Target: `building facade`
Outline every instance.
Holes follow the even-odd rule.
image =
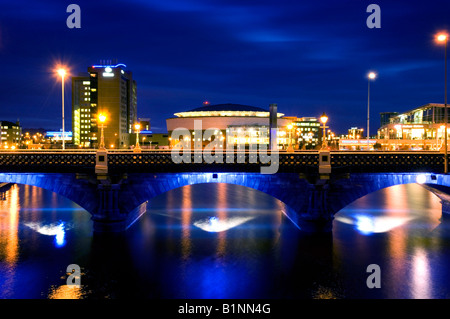
[[[73,144],[83,147],[92,147],[97,148],[100,140],[101,124],[98,120],[99,115],[102,114],[106,116],[106,120],[103,126],[105,145],[108,148],[129,148],[137,117],[137,91],[136,82],[132,76],[132,72],[126,70],[126,65],[120,63],[115,65],[109,61],[105,61],[101,64],[88,67],[88,74],[76,77],[72,77],[72,122]]]
[[[172,134],[175,129],[184,128],[188,130],[190,136],[181,137],[186,141],[190,141],[193,148],[195,142],[200,144],[204,147],[209,144],[212,140],[217,139],[221,142],[219,147],[226,147],[226,137],[229,137],[228,143],[246,144],[260,142],[269,145],[269,111],[258,107],[236,104],[223,104],[211,105],[206,103],[201,107],[196,108],[183,112],[175,113],[175,118],[166,119],[167,128],[169,137],[170,148],[179,143],[178,139],[172,138]],[[277,113],[277,126],[284,129],[291,121],[283,118],[283,113]],[[286,132],[284,132],[284,138],[278,138],[278,146],[286,144]],[[213,136],[205,136],[205,130],[213,128]],[[195,123],[201,124],[201,137],[196,130]],[[263,135],[267,137],[260,140]],[[278,132],[279,137],[281,132]]]
[[[15,149],[19,147],[21,143],[22,131],[19,121],[16,122],[16,123],[8,121],[0,121],[1,148],[6,149]]]
[[[314,149],[321,145],[322,138],[323,132],[319,125],[321,125],[318,119],[314,117],[302,117],[292,122],[293,128],[294,143],[296,144],[298,149]]]
[[[443,142],[445,138],[445,129],[444,104],[429,103],[406,112],[389,117],[389,122],[378,129],[377,135],[377,141],[381,146],[381,150],[440,150],[443,146]]]

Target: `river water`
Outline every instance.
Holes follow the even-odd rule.
[[[74,298],[118,298],[275,298],[280,299],[353,298],[450,298],[450,222],[441,216],[441,204],[435,196],[417,184],[394,186],[363,197],[335,215],[332,234],[321,236],[306,236],[300,233],[284,214],[287,209],[283,203],[265,194],[242,186],[222,184],[201,184],[172,190],[151,200],[147,205],[147,211],[122,235],[93,235],[90,215],[76,204],[54,193],[33,186],[15,185],[0,195],[0,298]],[[66,267],[71,264],[79,265],[81,286],[67,285]],[[373,274],[366,268],[373,264],[379,265],[380,288],[368,288],[366,279]]]

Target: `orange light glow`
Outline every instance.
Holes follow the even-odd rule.
[[[436,38],[437,42],[444,42],[448,40],[448,35],[444,33],[441,33],[437,35]]]
[[[101,113],[101,115],[100,113],[98,117],[100,122],[101,123],[103,123],[101,124],[105,123],[106,119],[106,115],[105,115]]]
[[[57,70],[57,73],[62,77],[64,77],[66,74],[66,70],[61,68]]]

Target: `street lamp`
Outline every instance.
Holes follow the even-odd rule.
[[[324,112],[322,116],[321,115],[320,120],[323,124],[323,132],[322,145],[322,149],[325,149],[326,147],[327,146],[325,136],[326,138],[326,124],[328,120],[328,116]]]
[[[57,70],[57,72],[61,78],[62,88],[62,148],[64,151],[65,147],[65,140],[64,136],[65,130],[64,109],[64,79],[66,74],[66,70],[62,68],[61,68]]]
[[[445,129],[444,146],[445,144],[444,151],[444,173],[447,174],[448,172],[448,158],[447,131],[448,117],[447,112],[448,114],[447,107],[447,53],[448,39],[448,35],[444,33],[441,33],[436,36],[437,43],[444,43],[445,45],[445,70],[444,75],[445,73],[444,98],[444,119]]]
[[[134,126],[134,127],[136,131],[136,145],[133,151],[136,152],[141,152],[141,149],[139,143],[139,135],[140,127],[141,127],[139,123],[136,123]]]
[[[367,116],[367,150],[371,149],[370,148],[370,140],[369,142],[370,136],[369,132],[370,114],[370,81],[375,79],[377,75],[373,72],[370,72],[368,75],[368,97]]]
[[[99,121],[101,125],[101,135],[99,149],[101,150],[105,150],[104,135],[104,124],[106,120],[106,115],[100,113],[98,117]]]

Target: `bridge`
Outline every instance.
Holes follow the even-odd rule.
[[[441,199],[443,214],[450,214],[450,175],[444,174],[444,154],[437,152],[335,152],[323,151],[281,152],[268,163],[263,163],[254,152],[216,153],[217,162],[207,163],[198,152],[192,152],[186,162],[175,164],[170,151],[145,151],[138,153],[127,151],[75,151],[16,151],[0,152],[0,182],[24,184],[36,186],[55,192],[77,203],[92,215],[94,231],[103,232],[123,231],[145,211],[148,201],[157,195],[182,186],[204,183],[225,183],[246,186],[270,195],[285,203],[288,208],[287,217],[303,232],[328,232],[332,230],[332,222],[335,214],[355,200],[377,190],[396,185],[418,182]],[[278,169],[275,174],[261,174],[261,167],[275,164]]]

